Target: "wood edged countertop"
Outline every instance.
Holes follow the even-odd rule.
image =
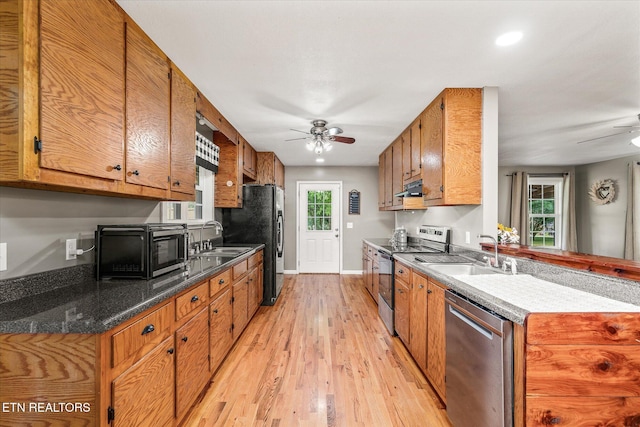
[[[621,259],[567,251],[556,249],[547,249],[515,244],[499,244],[498,249],[499,253],[505,255],[510,255],[553,264],[585,271],[631,280],[640,281],[640,262],[636,261]],[[481,245],[482,249],[488,252],[493,252],[494,248],[493,244],[483,242]]]

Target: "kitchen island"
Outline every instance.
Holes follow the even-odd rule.
[[[40,274],[6,282],[14,299],[0,304],[0,400],[3,404],[0,419],[1,426],[51,422],[56,425],[116,426],[126,422],[136,424],[178,425],[262,302],[262,265],[263,245],[244,245],[248,249],[234,257],[202,256],[191,258],[188,271],[167,274],[152,280],[97,280],[80,276],[70,282],[47,285]],[[60,278],[67,280],[74,275],[61,271]],[[38,285],[53,287],[37,294]]]

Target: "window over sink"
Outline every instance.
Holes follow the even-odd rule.
[[[215,174],[211,171],[196,165],[196,172],[195,201],[181,202],[161,202],[161,221],[164,223],[200,223],[214,219],[214,192]]]

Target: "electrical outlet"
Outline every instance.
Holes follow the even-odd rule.
[[[7,243],[0,243],[0,271],[6,271],[7,269]]]
[[[77,257],[76,251],[77,249],[77,240],[75,239],[67,239],[66,242],[66,260],[75,260]]]
[[[468,231],[466,231],[465,236],[465,242],[466,244],[470,244],[471,243],[471,239],[470,232]]]

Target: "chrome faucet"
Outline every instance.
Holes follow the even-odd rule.
[[[500,266],[498,255],[498,244],[496,240],[493,236],[489,235],[479,234],[476,236],[479,238],[487,238],[492,240],[494,244],[494,252],[495,256],[493,260],[489,258],[485,257],[484,259],[486,259],[489,266],[493,266],[494,267],[499,268]]]
[[[210,225],[214,225],[219,231],[221,233],[223,232],[223,228],[222,224],[218,221],[214,220],[211,220],[207,221],[202,225],[200,233],[201,239],[202,241],[203,232],[204,228],[205,228]]]
[[[515,275],[516,273],[517,275],[517,264],[515,259],[510,257],[508,257],[504,260],[502,268],[505,273],[507,271],[507,267],[510,267],[511,271],[511,274]]]

